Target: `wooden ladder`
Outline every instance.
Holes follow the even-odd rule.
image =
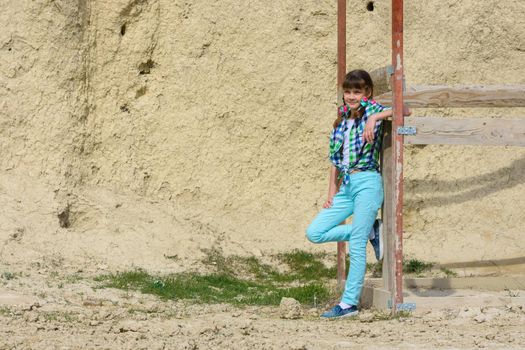
[[[525,85],[473,85],[451,86],[434,85],[409,87],[404,91],[403,30],[403,0],[392,0],[392,65],[372,71],[371,75],[374,82],[375,99],[380,103],[393,106],[393,117],[391,121],[386,121],[382,155],[381,159],[385,196],[382,212],[383,226],[386,239],[384,252],[382,286],[367,288],[367,304],[376,308],[395,312],[414,308],[410,303],[403,303],[403,214],[403,144],[486,145],[494,145],[525,146],[525,118],[515,119],[419,117],[404,117],[402,111],[403,103],[412,108],[428,108],[445,107],[450,108],[497,107],[525,107]],[[342,95],[341,85],[346,71],[346,0],[338,0],[338,101]],[[338,284],[343,287],[346,278],[345,263],[346,248],[344,243],[338,243]]]

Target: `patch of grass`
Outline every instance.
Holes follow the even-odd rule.
[[[415,274],[419,276],[426,272],[430,271],[433,267],[435,263],[426,262],[416,259],[411,259],[403,258],[403,272],[409,274]],[[373,278],[378,278],[382,276],[382,260],[381,262],[367,263],[367,271],[371,272]],[[447,277],[456,276],[458,275],[450,270],[442,268],[441,271],[447,275]]]
[[[206,256],[203,262],[205,265],[214,266],[217,274],[232,275],[237,275],[241,274],[253,279],[277,279],[279,274],[271,265],[263,264],[255,257],[251,257],[231,256],[225,257],[221,252],[216,249],[212,249],[210,250],[205,250]]]
[[[456,272],[451,270],[447,268],[441,267],[440,270],[442,272],[446,275],[447,278],[453,277],[457,277],[459,275]]]
[[[242,305],[278,305],[282,297],[292,297],[304,304],[313,304],[314,300],[325,301],[330,297],[330,290],[326,287],[319,283],[310,283],[298,286],[277,285],[270,280],[262,281],[254,281],[242,279],[233,275],[225,274],[194,275],[185,273],[170,275],[163,277],[151,275],[142,270],[129,271],[105,276],[98,279],[104,281],[105,286],[127,290],[137,290],[143,293],[154,294],[163,299],[190,299],[200,303],[228,303]]]
[[[520,294],[519,291],[513,291],[508,288],[504,288],[505,292],[506,291],[508,296],[511,297],[519,297]]]
[[[381,310],[375,310],[373,313],[374,316],[372,320],[375,321],[386,321],[396,319],[408,318],[408,317],[412,316],[412,312],[404,310],[396,312],[395,314]]]
[[[72,283],[76,283],[82,280],[84,278],[80,275],[75,273],[76,274],[67,275],[65,279],[67,283],[74,284]]]
[[[237,266],[244,266],[245,271],[256,279],[260,280],[261,279],[270,279],[274,280],[278,279],[280,274],[271,266],[267,264],[263,264],[254,257],[237,257],[232,259],[237,260]]]
[[[10,309],[6,307],[0,306],[0,316],[7,316],[11,314],[11,313]]]
[[[423,272],[430,271],[434,264],[432,263],[424,262],[420,260],[416,259],[404,259],[403,262],[403,272],[408,273],[412,273],[418,275],[422,274]]]
[[[383,267],[382,261],[377,261],[379,262],[371,263],[367,263],[366,266],[367,271],[371,272],[373,278],[378,278],[382,277],[382,265]]]
[[[326,254],[320,253],[311,253],[298,250],[294,250],[290,252],[280,254],[276,257],[289,268],[289,272],[281,275],[279,279],[283,281],[291,281],[295,280],[304,281],[313,281],[336,276],[337,268],[335,267],[327,267],[321,260],[326,257]]]
[[[261,262],[255,257],[228,256],[228,257],[223,256],[220,251],[214,249],[205,251],[207,254],[203,262],[206,265],[215,267],[216,273],[226,275],[245,276],[252,280],[270,280],[276,282],[290,282],[297,281],[306,282],[317,281],[336,277],[336,267],[328,267],[321,261],[328,255],[323,253],[313,253],[297,250],[276,255],[275,257],[280,264],[285,267],[286,272],[280,272],[272,266]]]
[[[319,253],[315,254],[297,250],[287,253],[280,254],[275,257],[280,264],[284,265],[286,272],[280,272],[272,266],[261,262],[255,257],[225,256],[217,249],[206,250],[206,256],[202,263],[214,267],[215,272],[208,274],[196,274],[182,273],[163,276],[152,276],[142,269],[97,277],[95,281],[102,282],[103,286],[117,288],[125,290],[137,290],[142,292],[156,295],[164,299],[190,299],[202,303],[229,303],[241,305],[278,305],[282,297],[291,297],[303,304],[310,305],[326,302],[334,297],[326,282],[336,276],[336,268],[328,268],[322,261],[326,254]]]
[[[79,319],[78,318],[77,316],[69,312],[51,311],[47,312],[43,312],[42,315],[43,319],[47,321],[51,321],[70,322],[75,322]]]
[[[374,312],[374,316],[373,321],[378,321],[391,320],[393,317],[394,316],[390,313],[386,312],[382,310],[375,310]]]
[[[11,280],[15,278],[16,278],[16,274],[11,272],[3,272],[1,276],[3,280],[4,279],[7,280]]]
[[[411,311],[403,310],[401,311],[399,311],[393,315],[394,320],[395,319],[408,318],[412,316],[412,315]]]

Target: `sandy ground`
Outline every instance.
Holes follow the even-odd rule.
[[[382,319],[384,315],[376,311],[364,310],[356,318],[333,321],[320,320],[318,316],[322,308],[303,309],[298,319],[283,319],[280,307],[236,307],[228,305],[196,305],[186,301],[163,301],[153,296],[107,288],[93,288],[98,284],[87,278],[79,278],[79,274],[67,276],[31,273],[7,281],[3,278],[0,288],[0,349],[297,349],[478,349],[523,349],[525,345],[525,290],[508,292],[477,292],[470,290],[441,291],[419,293],[418,308],[409,316],[392,319]],[[439,298],[447,296],[448,303],[439,305]],[[407,299],[415,299],[414,291],[407,291]],[[432,305],[431,296],[438,302]]]

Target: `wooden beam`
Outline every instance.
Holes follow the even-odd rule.
[[[377,96],[391,92],[392,88],[391,83],[391,76],[389,72],[389,67],[383,67],[370,71],[369,73],[372,79],[374,86],[373,96]]]
[[[517,119],[494,119],[480,118],[454,119],[439,117],[405,117],[405,127],[411,126],[416,128],[416,135],[406,135],[404,139],[404,144],[437,144],[460,145],[492,145],[525,146],[525,118]]]
[[[383,122],[384,137],[383,140],[383,150],[381,154],[381,169],[383,181],[384,193],[384,200],[381,215],[383,221],[384,245],[383,249],[384,255],[382,265],[382,285],[384,289],[390,291],[390,299],[393,299],[393,291],[395,288],[395,245],[394,222],[395,212],[393,198],[394,187],[393,166],[392,131],[392,121],[388,120]]]
[[[525,85],[502,85],[480,86],[473,85],[459,86],[436,86],[413,86],[408,88],[404,93],[404,100],[407,105],[413,108],[462,107],[466,108],[473,107],[525,107]],[[381,95],[376,94],[376,100],[383,104],[392,105],[392,93],[386,93]]]

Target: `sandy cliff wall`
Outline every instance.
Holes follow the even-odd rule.
[[[82,7],[75,2],[13,1],[6,1],[2,3],[1,21],[3,29],[0,35],[1,112],[0,143],[2,151],[1,164],[3,172],[21,168],[35,178],[43,174],[54,183],[60,183],[70,170],[70,157],[81,144],[81,140],[75,130],[85,115],[82,105],[85,94],[83,70],[85,59],[82,48],[83,29],[86,25]]]
[[[279,1],[269,3],[248,1],[84,0],[33,1],[9,1],[1,15],[7,27],[0,36],[1,96],[0,144],[2,148],[0,200],[8,213],[0,225],[4,260],[17,261],[21,247],[30,247],[29,256],[36,260],[51,254],[76,264],[100,260],[114,266],[137,265],[160,269],[178,269],[202,255],[199,250],[216,244],[231,253],[254,254],[299,248],[316,250],[304,238],[304,230],[324,201],[327,184],[327,136],[335,111],[336,1]],[[406,148],[406,254],[426,260],[452,262],[523,257],[525,222],[525,150],[513,147],[463,147],[429,146]],[[525,83],[524,2],[434,1],[405,1],[405,67],[408,84],[462,84]],[[366,11],[367,1],[348,1],[348,67],[371,69],[390,63],[390,0],[374,1],[374,12]],[[520,117],[524,109],[418,110],[414,115]],[[70,221],[62,227],[56,215],[61,213]]]

